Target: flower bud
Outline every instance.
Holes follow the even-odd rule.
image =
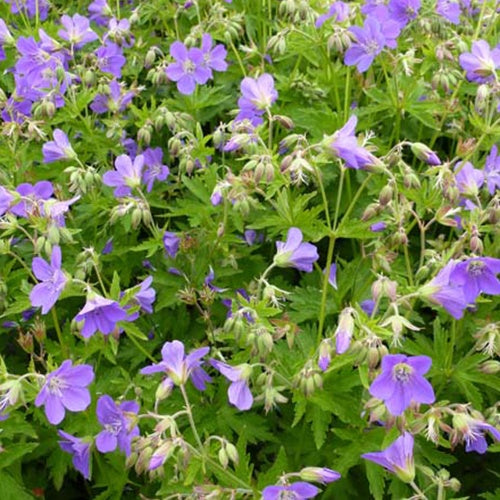
[[[229,459],[225,448],[226,447],[222,446],[218,453],[219,462],[225,470],[227,468],[229,463]]]
[[[388,185],[384,186],[380,192],[379,197],[379,202],[381,207],[383,207],[386,205],[392,200],[394,191],[392,186],[390,182]]]

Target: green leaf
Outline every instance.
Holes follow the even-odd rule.
[[[385,476],[384,469],[378,465],[369,461],[365,461],[366,472],[369,483],[369,489],[375,500],[382,500],[384,495],[385,486],[385,482],[384,478]]]
[[[288,470],[288,462],[286,454],[283,446],[281,446],[277,455],[274,459],[273,465],[264,473],[259,475],[258,480],[258,485],[260,489],[270,484],[275,484],[279,477],[281,475]]]
[[[120,279],[119,275],[117,271],[113,271],[113,277],[110,290],[110,297],[115,300],[119,300],[120,292]]]
[[[0,498],[3,500],[33,500],[34,497],[8,473],[0,470]]]
[[[37,443],[19,443],[13,444],[6,445],[5,449],[0,453],[0,469],[6,468],[12,464],[25,455],[29,453],[40,445]]]
[[[313,406],[309,415],[311,422],[311,426],[313,433],[315,445],[318,450],[322,447],[326,440],[326,438],[332,418],[332,414],[322,410],[319,406]]]

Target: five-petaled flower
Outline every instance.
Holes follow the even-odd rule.
[[[54,141],[50,141],[44,144],[42,149],[44,163],[49,163],[64,159],[74,159],[76,155],[70,143],[66,134],[61,129],[55,129],[53,133]]]
[[[370,394],[379,399],[383,400],[388,410],[392,415],[397,416],[402,415],[405,410],[413,403],[423,403],[430,404],[435,401],[435,397],[433,389],[430,383],[422,376],[430,370],[432,362],[431,358],[424,356],[414,356],[410,357],[400,354],[394,355],[386,355],[382,360],[382,372],[372,383],[369,390]]]
[[[72,455],[72,462],[76,470],[77,470],[82,474],[85,479],[89,480],[91,475],[90,470],[90,456],[91,443],[71,435],[61,430],[58,430],[58,435],[64,439],[58,442],[62,450]]]
[[[302,243],[303,237],[302,232],[297,228],[293,227],[288,230],[286,242],[276,241],[277,252],[274,258],[274,264],[279,267],[293,267],[299,270],[307,272],[312,272],[314,263],[318,260],[319,256],[316,247],[310,243]]]
[[[58,369],[48,374],[42,387],[35,400],[35,406],[39,407],[44,405],[47,418],[51,424],[56,425],[60,423],[64,418],[66,409],[73,412],[83,411],[90,405],[91,399],[89,391],[86,387],[94,380],[94,374],[92,366],[85,364],[74,366],[71,360],[65,360]]]
[[[251,374],[252,369],[249,365],[245,364],[234,367],[218,360],[212,359],[209,363],[214,367],[227,379],[231,382],[228,391],[229,402],[240,410],[245,411],[250,409],[253,403],[253,397],[248,385],[248,380]]]

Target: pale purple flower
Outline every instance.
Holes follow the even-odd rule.
[[[162,148],[158,147],[156,148],[148,148],[143,152],[145,168],[143,174],[143,181],[147,187],[147,192],[151,192],[155,181],[164,181],[169,174],[169,170],[167,166],[163,164],[163,152]]]
[[[165,250],[171,258],[175,258],[179,249],[180,242],[180,238],[173,232],[165,231],[163,238],[163,242]]]
[[[29,18],[35,18],[38,9],[39,20],[43,21],[47,18],[49,7],[48,0],[5,0],[5,2],[11,5],[11,11],[13,14],[17,14],[21,11],[25,12]]]
[[[380,232],[385,230],[387,226],[386,222],[380,221],[370,225],[370,230],[373,232]]]
[[[288,230],[286,242],[276,241],[277,252],[274,258],[274,263],[279,267],[293,267],[299,270],[307,272],[312,272],[314,263],[318,260],[319,256],[316,247],[310,243],[302,243],[303,237],[302,232],[297,228],[293,227]]]
[[[109,17],[111,16],[112,12],[106,0],[94,0],[88,7],[88,11],[90,15],[90,19],[94,21],[97,25],[103,26],[107,25]]]
[[[54,129],[53,136],[54,140],[46,143],[42,146],[43,159],[44,163],[49,163],[60,160],[70,160],[75,158],[76,154],[71,145],[65,132],[60,129]]]
[[[372,396],[377,398],[383,400],[388,410],[392,415],[397,416],[402,415],[405,410],[413,403],[421,403],[430,404],[435,401],[435,397],[433,389],[430,383],[422,376],[429,371],[432,364],[431,358],[424,356],[414,356],[410,357],[400,354],[394,355],[387,355],[383,357],[381,366],[382,370],[381,374],[372,382],[369,391]]]
[[[9,191],[2,186],[0,186],[0,217],[6,213],[9,209],[12,201],[13,201],[14,197]]]
[[[309,481],[314,481],[319,482],[323,484],[327,484],[338,480],[341,478],[341,474],[331,469],[324,467],[305,467],[299,472],[301,479]]]
[[[94,380],[94,374],[92,366],[86,364],[74,366],[71,360],[65,360],[57,369],[47,375],[43,386],[35,400],[35,406],[39,407],[44,405],[47,418],[51,424],[56,425],[60,423],[64,418],[66,409],[73,412],[83,411],[90,405],[91,399],[89,391],[86,387]]]
[[[319,16],[315,24],[316,28],[320,28],[327,20],[332,19],[336,22],[343,22],[349,17],[350,9],[349,5],[346,3],[341,1],[337,1],[330,5],[329,9],[326,13]]]
[[[65,14],[61,18],[61,23],[65,29],[58,30],[58,35],[63,39],[71,43],[78,50],[86,44],[98,39],[97,35],[90,27],[89,21],[86,17],[79,14],[75,14],[71,17]]]
[[[349,348],[351,343],[355,325],[354,320],[354,316],[355,310],[350,307],[346,307],[340,312],[338,320],[338,325],[334,335],[336,342],[336,353],[341,354],[345,353]]]
[[[395,440],[391,445],[381,452],[375,452],[363,454],[362,458],[369,460],[383,467],[389,471],[395,474],[402,480],[406,482],[410,482],[414,479],[415,473],[414,461],[413,457],[414,439],[410,433],[406,432]]]
[[[336,275],[337,271],[337,267],[335,263],[331,263],[330,268],[328,279],[329,284],[335,289],[337,289],[337,279]],[[323,270],[323,274],[326,274],[327,269],[326,268]]]
[[[40,257],[35,257],[32,262],[32,269],[35,276],[42,283],[36,284],[30,293],[30,300],[33,307],[42,307],[42,314],[46,314],[56,303],[66,284],[67,280],[61,268],[61,250],[59,246],[53,246],[50,264]]]
[[[121,45],[125,47],[129,47],[133,46],[134,38],[130,30],[130,21],[127,19],[123,19],[119,20],[115,18],[109,19],[108,31],[105,36],[105,40],[109,38]]]
[[[456,175],[455,176],[458,188],[461,194],[472,196],[476,196],[484,182],[484,172],[478,169],[475,169],[473,165],[469,162],[463,163],[461,162],[455,166]]]
[[[457,263],[454,267],[450,275],[450,281],[456,284],[462,288],[465,298],[468,304],[474,303],[480,293],[484,293],[492,295],[500,295],[500,282],[496,276],[500,271],[500,259],[489,257],[476,257]]]
[[[139,155],[132,161],[130,157],[126,155],[119,155],[115,161],[115,170],[106,172],[102,178],[103,183],[108,186],[115,187],[114,192],[114,196],[117,197],[130,196],[131,194],[132,188],[140,186],[141,182],[142,172],[144,164],[144,155]]]
[[[460,5],[457,1],[449,0],[437,0],[436,8],[436,12],[441,16],[449,21],[453,24],[458,25],[460,22],[460,18],[461,10]]]
[[[133,298],[134,302],[139,305],[142,310],[149,314],[153,314],[153,308],[152,306],[155,301],[156,297],[156,292],[151,286],[153,279],[152,275],[143,280],[140,284],[140,288],[135,294]],[[139,313],[137,312],[129,315],[128,320],[133,321],[139,317]]]
[[[234,367],[220,361],[211,358],[210,364],[220,372],[225,378],[231,382],[228,391],[229,402],[241,411],[249,410],[252,406],[253,402],[253,397],[248,384],[248,380],[251,373],[251,368],[249,365],[245,364]]]
[[[100,70],[104,72],[110,73],[117,78],[121,78],[121,70],[126,62],[126,58],[123,55],[123,51],[121,47],[113,42],[107,41],[105,45],[96,50],[97,62]]]
[[[390,17],[398,23],[402,27],[406,26],[410,21],[416,18],[421,6],[421,0],[389,0],[388,6],[389,12]]]
[[[421,294],[433,302],[442,306],[456,319],[462,318],[464,310],[467,307],[468,303],[465,297],[463,288],[455,282],[451,281],[450,276],[457,263],[456,261],[451,261],[442,268],[434,278],[426,285],[421,290]]]
[[[484,177],[490,194],[493,195],[497,189],[500,189],[500,155],[498,155],[498,149],[497,145],[494,145],[491,150],[486,159],[484,170]]]
[[[278,94],[274,87],[274,80],[271,74],[264,73],[256,79],[250,77],[246,77],[242,80],[240,88],[242,95],[238,100],[239,112],[234,120],[239,121],[247,119],[251,121],[252,125],[256,126],[262,123],[262,116],[278,98]]]
[[[18,216],[26,218],[35,214],[40,214],[41,210],[41,205],[44,200],[48,200],[53,194],[53,186],[51,182],[47,181],[40,181],[34,185],[27,183],[20,184],[16,189],[17,193],[22,196],[22,201],[11,207],[10,212]]]
[[[209,268],[209,272],[204,279],[204,284],[209,287],[212,291],[214,291],[218,293],[222,292],[226,290],[218,287],[213,284],[213,282],[215,279],[215,273],[211,265]]]
[[[329,146],[334,154],[344,160],[347,167],[357,169],[361,169],[372,166],[379,165],[380,161],[366,149],[359,145],[355,134],[355,130],[357,123],[357,117],[353,114],[342,128],[335,132],[331,138],[328,138]]]
[[[90,456],[91,443],[71,435],[61,430],[58,430],[58,434],[63,440],[58,442],[62,450],[72,455],[72,462],[76,470],[80,472],[86,480],[90,480],[90,462],[91,454]]]
[[[203,56],[205,66],[211,70],[222,72],[227,70],[228,65],[225,59],[227,55],[227,51],[223,44],[218,44],[213,47],[213,41],[211,35],[205,32],[202,37],[201,49]],[[209,76],[212,77],[212,74]]]
[[[71,205],[80,199],[79,195],[67,200],[63,200],[59,201],[53,198],[49,198],[48,200],[43,200],[41,210],[42,214],[50,221],[54,223],[57,227],[65,227],[65,219],[64,215],[68,212]]]
[[[299,500],[313,498],[320,492],[319,488],[309,483],[300,481],[289,485],[281,485],[267,486],[262,492],[262,500],[269,500],[292,499]]]
[[[192,48],[188,49],[184,44],[179,41],[175,41],[170,47],[170,54],[176,61],[168,65],[166,69],[166,74],[170,80],[177,82],[177,88],[182,94],[189,95],[193,93],[197,84],[205,84],[211,76],[211,70],[206,66],[202,50],[198,48]]]
[[[105,113],[109,111],[116,113],[123,111],[137,94],[137,89],[132,89],[126,92],[117,80],[112,80],[109,84],[109,93],[101,94],[97,94],[90,106],[93,111],[99,114]],[[127,139],[127,141],[132,141],[132,139]]]
[[[488,446],[485,436],[488,432],[495,442],[500,441],[500,433],[496,428],[489,424],[476,419],[470,419],[468,422],[467,429],[463,431],[464,437],[466,444],[465,451],[470,452],[474,451],[480,454],[486,453]]]
[[[131,443],[133,438],[139,435],[139,429],[136,423],[136,416],[139,410],[139,404],[135,401],[130,400],[121,402],[119,405],[108,395],[103,395],[98,399],[96,411],[99,423],[103,426],[103,430],[97,435],[95,441],[97,450],[103,453],[113,452],[117,446],[124,452],[128,458],[131,452]]]
[[[466,76],[468,80],[478,83],[486,83],[495,79],[495,71],[500,68],[500,46],[491,50],[487,42],[482,40],[472,42],[472,51],[463,53],[459,57],[460,66],[466,71]]]
[[[145,375],[150,375],[156,373],[165,373],[170,380],[176,385],[184,385],[190,377],[196,389],[203,391],[206,387],[205,382],[212,380],[201,367],[201,358],[208,354],[210,347],[203,347],[192,351],[186,357],[184,344],[177,340],[165,343],[162,349],[162,361],[156,364],[150,365],[142,369],[140,372]]]
[[[127,319],[127,313],[116,301],[94,294],[87,298],[87,302],[81,311],[76,315],[75,320],[84,322],[81,333],[84,338],[88,338],[98,331],[106,335],[108,335],[115,330],[117,322],[122,321]]]
[[[326,371],[330,365],[331,361],[331,355],[332,351],[331,344],[331,339],[323,339],[320,344],[319,347],[318,366],[322,371]]]

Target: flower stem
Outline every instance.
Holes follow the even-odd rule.
[[[426,500],[427,500],[427,498],[426,496],[420,489],[413,480],[409,483],[413,489],[417,494],[419,499]]]
[[[318,329],[317,340],[318,344],[321,340],[323,331],[325,317],[326,313],[326,301],[328,289],[328,283],[331,266],[333,257],[333,253],[335,244],[335,236],[331,233],[329,240],[329,244],[327,254],[327,259],[325,272],[323,278],[322,294],[320,312]]]
[[[185,389],[185,385],[183,384],[179,385],[185,404],[186,408],[186,412],[188,416],[189,422],[193,433],[199,449],[203,464],[203,469],[205,469],[206,456],[203,445],[198,432],[193,418],[192,409]]]
[[[66,358],[68,356],[68,352],[67,347],[64,342],[63,337],[58,318],[55,305],[51,308],[51,312],[53,320],[59,343],[63,354]]]

